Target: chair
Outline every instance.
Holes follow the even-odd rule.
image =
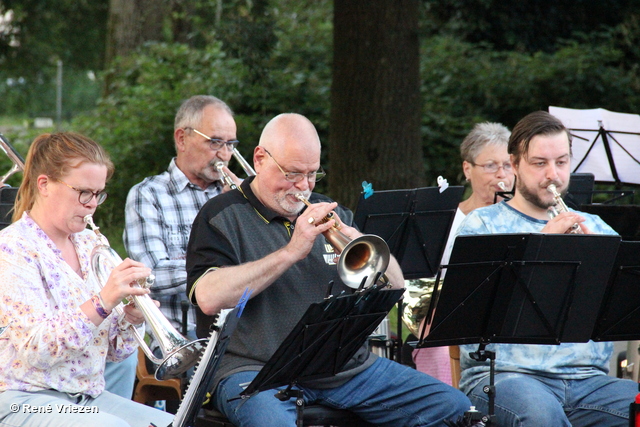
[[[458,388],[460,379],[461,368],[460,367],[460,347],[457,345],[449,346],[449,352],[451,367],[452,379],[452,383],[453,387]]]
[[[135,385],[133,400],[137,402],[145,404],[149,402],[160,400],[180,400],[182,396],[181,380],[178,378],[174,378],[160,381],[155,379],[154,375],[148,372],[146,361],[146,357],[143,350],[138,349],[138,363],[136,369],[137,384]]]
[[[353,413],[347,410],[337,409],[321,405],[314,404],[305,406],[303,414],[303,426],[316,426],[353,427],[375,427],[374,425],[366,422]],[[195,427],[235,427],[219,411],[207,409],[202,411],[200,415],[196,418]]]

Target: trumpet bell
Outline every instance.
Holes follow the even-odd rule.
[[[196,365],[198,361],[205,349],[207,344],[207,339],[200,339],[190,342],[184,340],[182,345],[169,353],[157,368],[155,374],[155,378],[161,380],[178,377],[180,376],[190,368]]]
[[[342,250],[337,265],[339,275],[344,284],[352,288],[358,288],[365,277],[367,277],[369,283],[364,285],[367,287],[375,277],[376,273],[386,271],[390,258],[390,252],[387,244],[381,237],[374,235],[363,235],[347,243]]]

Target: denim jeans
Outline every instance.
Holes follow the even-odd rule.
[[[468,398],[461,392],[423,373],[385,358],[378,358],[374,364],[342,385],[331,389],[315,389],[304,387],[299,387],[304,393],[305,404],[319,403],[331,407],[350,410],[365,420],[380,426],[391,426],[395,427],[408,426],[442,426],[445,419],[456,419],[471,406]],[[264,391],[246,400],[235,399],[242,390],[240,384],[251,382],[256,375],[257,371],[245,371],[229,376],[220,382],[214,396],[215,405],[235,425],[239,427],[249,426],[276,427],[295,426],[296,410],[294,399],[282,402],[274,397],[275,390]]]
[[[628,427],[629,405],[638,393],[638,384],[630,380],[623,380],[604,375],[597,375],[586,379],[566,380],[516,373],[498,373],[495,378],[496,391],[495,406],[496,424],[502,427],[516,426],[520,427],[549,426],[559,427],[564,426],[585,427],[589,426],[606,427],[613,426]],[[486,414],[488,410],[488,397],[481,389],[490,382],[488,376],[474,387],[468,394],[471,400],[478,409]]]
[[[105,381],[105,390],[127,399],[131,399],[133,395],[134,383],[135,383],[137,362],[138,360],[137,351],[121,362],[106,362],[104,375]]]

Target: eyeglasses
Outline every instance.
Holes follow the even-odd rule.
[[[512,170],[512,165],[510,162],[506,162],[501,165],[497,163],[491,162],[484,164],[478,164],[472,163],[473,167],[474,166],[482,167],[485,173],[496,173],[501,168],[506,172],[511,172]]]
[[[84,190],[78,189],[70,185],[59,179],[55,180],[65,185],[71,189],[76,191],[79,193],[78,198],[79,203],[85,205],[91,202],[94,196],[98,205],[102,204],[106,199],[108,195],[104,190],[95,192],[92,192],[88,190]]]
[[[290,182],[296,183],[300,182],[305,178],[311,182],[317,182],[326,176],[326,172],[320,167],[319,171],[308,173],[308,174],[293,172],[286,172],[279,164],[267,149],[263,150],[273,159],[277,166],[283,174],[286,180]]]
[[[229,151],[233,151],[237,146],[240,142],[237,140],[233,140],[225,141],[221,139],[217,138],[211,138],[194,128],[187,127],[184,129],[190,129],[194,131],[194,132],[208,140],[211,150],[215,151],[219,150],[225,146]]]

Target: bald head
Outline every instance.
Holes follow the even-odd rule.
[[[317,132],[313,124],[305,117],[299,114],[288,113],[276,116],[265,127],[262,133],[259,144],[254,151],[254,166],[257,175],[251,184],[254,193],[263,204],[275,212],[290,219],[294,220],[305,205],[295,196],[299,193],[308,198],[315,185],[315,176],[320,167],[320,161],[321,143]],[[295,176],[302,179],[302,175],[306,175],[306,179],[295,180]]]
[[[275,155],[288,152],[292,149],[305,150],[309,150],[312,152],[317,152],[319,157],[321,143],[317,131],[311,121],[302,115],[294,113],[285,113],[277,116],[268,122],[263,131],[260,138],[259,145],[265,148]]]

